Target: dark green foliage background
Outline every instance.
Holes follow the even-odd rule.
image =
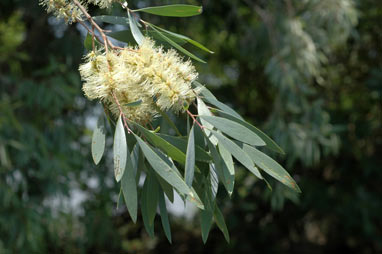
[[[243,170],[237,174],[235,190],[231,200],[222,192],[219,198],[231,236],[231,243],[227,244],[216,226],[211,232],[207,245],[202,244],[198,218],[189,221],[171,216],[173,245],[167,243],[157,218],[156,239],[150,239],[144,231],[141,218],[134,225],[123,209],[116,210],[118,187],[114,182],[111,158],[103,160],[99,166],[93,165],[90,153],[90,141],[91,133],[86,124],[92,116],[97,114],[100,106],[83,98],[77,69],[84,51],[80,34],[75,26],[67,27],[48,16],[36,1],[2,0],[0,4],[0,24],[6,24],[7,30],[0,25],[0,253],[190,253],[215,253],[234,252],[271,253],[275,252],[316,253],[338,252],[351,253],[382,253],[382,157],[382,3],[377,0],[355,1],[359,17],[358,25],[351,27],[349,38],[341,43],[318,44],[328,59],[318,70],[324,82],[320,83],[316,77],[309,77],[300,82],[302,86],[315,91],[283,94],[281,82],[274,81],[279,74],[286,81],[293,73],[266,69],[270,59],[282,48],[295,42],[281,39],[285,33],[284,26],[289,18],[300,16],[297,1],[241,1],[203,1],[204,15],[187,19],[177,19],[144,15],[146,20],[170,30],[185,34],[206,45],[216,53],[210,56],[194,51],[209,61],[208,66],[198,64],[202,83],[211,84],[210,88],[219,99],[233,106],[249,121],[272,135],[288,154],[280,159],[295,178],[303,192],[298,198],[281,185],[272,181],[273,193]],[[301,139],[304,144],[312,142],[312,153],[307,149],[297,149],[289,138],[305,128],[309,128],[311,137]],[[272,30],[268,28],[253,7],[260,6],[277,19]],[[87,196],[85,201],[73,211],[68,204],[75,188]],[[176,3],[180,1],[129,1],[130,7]],[[294,13],[288,13],[287,2],[295,4]],[[331,34],[328,25],[325,36],[336,39],[337,34]],[[286,110],[291,103],[297,107],[297,113]],[[300,117],[309,111],[314,113],[311,118]],[[291,122],[301,127],[296,129],[287,128]],[[320,153],[319,160],[310,159]],[[201,4],[196,1],[187,1],[191,4]],[[293,63],[293,56],[286,63]],[[334,142],[322,142],[326,138]],[[17,21],[5,23],[12,18]]]

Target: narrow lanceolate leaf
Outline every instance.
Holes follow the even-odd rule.
[[[135,135],[136,138],[145,156],[149,163],[152,167],[158,174],[160,176],[177,190],[181,194],[187,195],[194,199],[200,203],[199,207],[203,209],[203,205],[200,200],[196,193],[197,192],[192,191],[177,172],[173,170],[171,166],[165,162],[162,158],[155,153],[150,146],[145,143],[141,138]]]
[[[190,188],[190,189],[192,193],[191,195],[185,195],[181,193],[178,190],[178,193],[183,200],[186,199],[197,206],[198,208],[203,209],[204,209],[204,206],[198,195],[193,187]],[[176,167],[172,160],[161,152],[159,149],[154,149],[154,152],[171,168],[181,179],[182,177],[182,176],[178,169]]]
[[[204,102],[205,101],[210,104],[211,104],[225,112],[226,112],[244,121],[244,119],[234,110],[225,104],[221,102],[216,99],[213,99],[209,97],[210,98],[204,98]]]
[[[225,222],[224,217],[220,210],[215,203],[214,215],[215,221],[218,227],[222,232],[223,233],[226,240],[229,244],[230,240],[229,233]]]
[[[186,137],[176,137],[169,135],[158,133],[157,135],[176,147],[181,151],[186,154],[188,143]],[[210,162],[212,158],[211,157],[208,153],[199,146],[198,147],[195,143],[195,160],[198,161],[206,162]],[[194,136],[196,133],[196,128],[194,131]],[[196,137],[195,135],[195,139],[196,141]]]
[[[210,50],[203,45],[196,41],[186,36],[169,31],[157,26],[153,25],[156,28],[162,32],[168,37],[172,40],[179,44],[189,43],[207,52],[212,54],[214,52]]]
[[[195,166],[195,148],[194,129],[194,125],[193,125],[190,131],[189,136],[187,150],[186,156],[185,171],[185,181],[187,185],[191,187],[193,182]]]
[[[93,133],[91,150],[94,163],[95,163],[97,166],[100,161],[104,153],[105,147],[105,140],[106,134],[105,123],[103,115],[101,115],[97,121],[97,125]]]
[[[173,203],[174,201],[174,192],[172,186],[157,174],[155,174],[160,185],[162,190],[163,190],[170,202]]]
[[[128,159],[125,171],[123,175],[121,183],[122,191],[127,209],[134,223],[136,223],[137,218],[138,202],[137,190],[137,186],[135,178],[136,178],[136,173],[138,165],[138,159],[136,151],[139,148],[136,144],[131,155],[131,160]],[[127,154],[129,154],[129,151],[127,147]]]
[[[125,104],[125,106],[130,107],[136,107],[142,104],[142,100],[139,100]]]
[[[217,100],[217,98],[203,85],[197,81],[193,81],[192,86],[198,89],[198,92],[202,97],[203,98],[207,100],[210,99]]]
[[[264,146],[265,142],[256,134],[247,128],[235,122],[225,118],[213,116],[205,116],[201,115],[200,118],[208,122],[221,131],[235,139],[248,144],[256,146]]]
[[[172,46],[184,54],[195,60],[200,61],[198,62],[206,63],[205,61],[199,58],[190,52],[185,49],[175,42],[168,37],[163,33],[161,32],[156,28],[153,25],[149,24],[148,24],[154,31],[158,33],[158,35]]]
[[[203,130],[210,141],[216,146],[218,142],[216,138],[216,137],[213,136],[209,130],[213,128],[213,125],[206,121],[202,118],[200,118],[201,124],[206,128]],[[208,108],[203,101],[199,98],[197,98],[197,103],[198,115],[201,116],[212,116],[212,114]]]
[[[182,4],[176,4],[172,5],[169,5],[153,7],[148,7],[135,10],[134,9],[135,12],[139,11],[161,16],[178,17],[188,17],[202,14],[202,10],[203,10],[201,6],[188,5]]]
[[[221,145],[219,145],[219,152],[228,169],[229,173],[233,175],[235,174],[233,161],[231,153],[223,146]]]
[[[147,184],[147,177],[146,179],[142,189],[141,196],[141,212],[143,220],[143,221],[146,231],[149,235],[149,236],[153,238],[154,236],[154,223],[149,224],[149,218],[147,206]]]
[[[233,115],[220,110],[217,110],[218,114],[223,117],[229,119],[238,123],[246,127],[257,134],[266,144],[267,147],[272,150],[279,153],[284,154],[286,153],[273,141],[273,140],[260,130],[254,126],[247,122],[243,120],[238,118]]]
[[[142,33],[138,27],[138,24],[134,17],[131,16],[130,12],[128,12],[129,22],[131,32],[134,38],[138,45],[141,45],[143,43],[144,37]]]
[[[285,185],[300,193],[301,191],[297,184],[296,183],[286,170],[279,164],[270,157],[267,155],[261,152],[255,148],[248,145],[244,144],[243,149],[252,159],[256,165],[262,169],[268,174]]]
[[[229,139],[221,134],[215,131],[211,130],[212,134],[218,139],[219,145],[221,145],[229,151],[239,162],[260,179],[263,179],[259,171],[254,165],[253,161],[251,159],[239,146]]]
[[[121,116],[120,116],[117,122],[116,129],[115,127],[114,143],[113,150],[114,168],[115,178],[118,183],[121,179],[123,175],[126,166],[128,149],[127,146],[125,132]]]
[[[128,25],[129,23],[129,19],[125,17],[117,16],[102,15],[100,16],[96,16],[92,17],[94,21],[98,22],[102,22],[112,24],[124,25]]]
[[[233,191],[234,185],[234,175],[229,173],[229,171],[225,162],[219,154],[214,145],[209,141],[207,142],[208,146],[214,161],[213,166],[220,180],[223,184],[229,195],[231,196]]]
[[[168,214],[166,206],[165,199],[163,191],[159,188],[159,194],[158,192],[159,198],[159,207],[161,218],[162,226],[164,230],[166,236],[169,242],[172,243],[171,230],[169,221],[168,216]]]
[[[163,151],[167,153],[172,159],[179,162],[183,165],[185,164],[186,160],[186,155],[176,147],[171,144],[156,134],[151,132],[142,126],[138,124],[135,124],[138,128],[148,140],[150,143],[159,148]]]
[[[209,233],[211,228],[213,216],[213,214],[211,211],[207,210],[203,210],[202,212],[201,210],[201,230],[203,243],[206,243],[208,238]]]
[[[145,194],[146,196],[147,213],[150,226],[151,225],[155,222],[154,221],[157,209],[158,201],[158,190],[159,186],[155,176],[154,177],[153,173],[149,173],[146,177],[147,186],[147,190]]]
[[[211,191],[212,199],[215,200],[218,190],[219,181],[218,176],[218,174],[214,164],[210,164],[209,177],[210,182],[211,186]]]

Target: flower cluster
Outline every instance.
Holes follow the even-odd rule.
[[[40,0],[40,4],[46,7],[47,12],[52,14],[59,18],[63,18],[66,23],[70,24],[78,20],[82,20],[83,13],[81,11],[72,1],[68,0]],[[112,4],[116,0],[89,0],[85,1],[83,0],[79,0],[80,4],[86,8],[87,4],[93,4],[98,6],[101,8],[110,8]]]
[[[89,0],[86,2],[91,3],[100,7],[101,8],[110,8],[112,4],[115,1],[113,0]]]
[[[68,0],[41,0],[40,3],[41,5],[45,6],[48,13],[52,13],[54,15],[58,18],[62,18],[64,19],[66,23],[70,24],[74,22],[76,22],[76,20],[82,20],[83,15],[81,11],[72,1]]]
[[[134,121],[144,123],[149,122],[156,113],[155,107],[159,107],[162,111],[171,110],[176,113],[184,110],[184,106],[189,104],[195,99],[196,93],[191,87],[191,83],[196,79],[198,75],[191,61],[183,61],[173,48],[167,51],[160,47],[155,47],[154,42],[147,37],[139,48],[126,48],[122,50],[102,54],[98,52],[92,52],[86,56],[86,62],[80,66],[79,70],[83,81],[84,81],[83,88],[85,95],[90,99],[100,99],[111,111],[115,115],[119,115],[120,111],[119,104],[127,118]],[[137,106],[130,106],[126,104],[139,101],[141,103]]]

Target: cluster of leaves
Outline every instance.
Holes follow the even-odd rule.
[[[163,127],[160,118],[152,123],[151,129],[128,120],[125,124],[122,113],[116,122],[110,116],[105,108],[107,118],[113,127],[114,137],[113,153],[115,178],[117,182],[121,181],[121,192],[132,220],[136,222],[139,202],[145,227],[150,236],[154,235],[154,220],[158,206],[164,230],[167,237],[171,243],[171,233],[165,201],[165,195],[173,203],[175,190],[184,201],[189,201],[202,210],[201,218],[202,237],[206,242],[213,218],[229,242],[229,234],[222,214],[216,203],[215,199],[220,182],[230,196],[233,191],[235,175],[234,158],[258,178],[266,181],[261,172],[265,172],[295,191],[300,192],[299,187],[287,172],[274,160],[256,148],[265,146],[276,152],[283,153],[282,149],[264,133],[244,120],[238,113],[220,101],[207,89],[195,80],[194,88],[198,93],[195,114],[190,112],[192,105],[184,105],[188,120],[183,119],[182,125],[187,126],[185,133],[181,133],[169,116],[169,112],[163,112],[159,110],[161,116],[172,129],[172,132],[162,131]],[[106,16],[95,17],[95,20],[115,24],[128,24],[130,29],[116,34],[108,34],[122,40],[128,34],[135,40],[138,45],[142,42],[143,36],[137,21],[131,14],[140,11],[163,16],[184,17],[201,14],[201,7],[186,5],[168,5],[170,6],[151,7],[135,10],[128,10],[128,20],[124,17]],[[196,61],[205,62],[178,44],[188,42],[206,51],[212,52],[199,43],[187,37],[165,30],[147,22],[139,19],[147,28],[146,32],[149,36],[153,33],[161,42],[165,42]],[[106,132],[105,117],[101,116],[93,134],[92,151],[94,161],[97,165],[101,159],[105,149]],[[91,46],[91,35],[84,41],[87,48]],[[145,178],[143,186],[136,185],[144,174]],[[138,102],[127,105],[133,107],[139,105]],[[132,44],[130,39],[125,41]]]

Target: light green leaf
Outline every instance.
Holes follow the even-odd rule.
[[[247,128],[235,122],[225,118],[213,116],[205,116],[201,115],[200,118],[205,120],[221,131],[235,139],[248,144],[256,146],[264,146],[265,142],[256,134]]]
[[[184,54],[192,58],[193,59],[203,63],[207,63],[205,61],[199,58],[190,52],[185,49],[175,42],[168,37],[163,33],[161,32],[151,24],[148,24],[154,31],[158,33],[158,35],[172,46]]]
[[[203,206],[199,198],[195,192],[191,190],[188,186],[182,179],[177,172],[173,170],[171,166],[164,161],[157,153],[153,151],[151,147],[144,142],[141,138],[135,135],[136,138],[146,158],[155,171],[166,181],[176,189],[179,193],[190,196],[193,200],[194,199],[200,203],[199,207],[203,207]]]
[[[223,135],[215,131],[211,130],[211,133],[218,139],[219,145],[221,145],[229,151],[239,162],[260,179],[263,179],[259,171],[254,165],[253,161],[251,159],[239,146],[229,139]]]
[[[124,197],[125,203],[129,213],[134,223],[136,223],[137,217],[138,203],[137,190],[137,186],[135,178],[138,165],[138,160],[137,156],[139,155],[139,149],[137,154],[135,151],[140,148],[136,144],[131,155],[131,159],[127,161],[125,172],[123,175],[121,183],[122,192]],[[128,148],[127,149],[127,154],[130,154]]]
[[[156,28],[162,32],[168,37],[172,40],[179,44],[189,43],[209,53],[215,53],[198,42],[186,36],[169,31],[157,26],[153,25]]]
[[[105,123],[103,115],[101,115],[98,119],[96,128],[95,129],[93,133],[91,150],[94,163],[95,163],[97,166],[100,161],[104,153],[105,147],[106,131],[105,127]]]
[[[219,149],[219,152],[222,158],[225,163],[230,174],[233,175],[235,174],[234,165],[231,153],[224,148],[224,146],[220,145],[218,145]]]
[[[123,175],[126,166],[127,158],[127,146],[125,132],[121,116],[118,119],[117,124],[115,130],[114,140],[113,151],[114,168],[115,178],[118,183],[121,179]]]
[[[191,187],[193,182],[195,167],[195,148],[194,129],[194,125],[193,125],[190,131],[189,136],[187,150],[186,156],[185,171],[185,181],[187,185]]]
[[[158,187],[159,191],[158,196],[159,194],[159,206],[161,218],[162,226],[164,230],[166,236],[169,242],[172,243],[171,230],[169,222],[167,210],[165,202],[165,199],[163,191],[159,188]]]
[[[129,23],[129,19],[125,17],[117,16],[102,15],[100,16],[96,16],[92,17],[94,21],[98,22],[102,22],[111,24],[124,25],[128,25]]]
[[[168,5],[152,7],[148,7],[135,10],[133,11],[136,12],[144,12],[152,14],[161,16],[178,17],[188,17],[202,14],[202,10],[203,10],[201,6],[188,5],[182,4],[175,4],[173,5]]]
[[[215,221],[217,225],[224,235],[225,238],[228,243],[230,242],[230,239],[228,230],[225,222],[224,217],[222,213],[216,204],[215,203],[214,215]]]
[[[138,45],[141,45],[143,43],[144,37],[142,33],[138,27],[138,24],[134,17],[131,16],[130,12],[128,12],[129,22],[131,32],[134,38]]]
[[[228,113],[224,112],[220,110],[216,110],[216,112],[223,117],[229,119],[238,123],[246,127],[257,134],[266,144],[266,147],[276,152],[283,154],[285,154],[281,147],[280,147],[268,136],[263,132],[254,126],[249,123],[238,118]]]
[[[268,174],[285,185],[289,187],[295,191],[300,193],[301,191],[297,184],[296,183],[286,170],[279,164],[277,162],[267,155],[261,152],[255,148],[245,144],[243,144],[243,149],[252,159],[256,165],[262,169]]]
[[[158,133],[157,135],[176,147],[181,151],[186,154],[187,148],[187,141],[186,137],[176,137],[169,135]],[[209,162],[210,162],[212,158],[211,157],[206,151],[199,146],[195,145],[195,157],[196,161]],[[193,131],[196,132],[196,129]]]
[[[212,114],[208,108],[203,101],[199,98],[197,98],[197,106],[199,118],[200,118],[201,124],[205,127],[203,131],[207,136],[210,141],[216,146],[218,142],[216,138],[210,133],[209,129],[213,129],[213,125],[201,118],[200,117],[201,116],[212,116]]]

